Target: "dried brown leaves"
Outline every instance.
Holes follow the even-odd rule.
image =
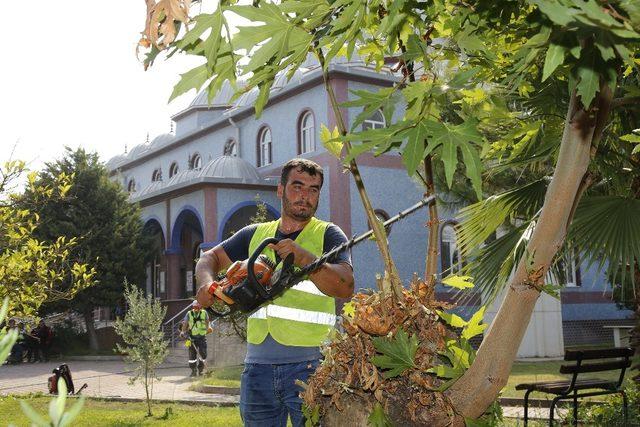
[[[440,321],[436,311],[451,308],[449,304],[436,301],[433,292],[424,292],[424,283],[414,280],[411,291],[404,291],[404,302],[400,305],[390,296],[382,297],[380,293],[369,295],[358,294],[353,299],[355,314],[353,318],[345,317],[342,324],[345,334],[339,335],[325,350],[325,361],[311,378],[303,396],[304,401],[312,408],[319,406],[321,415],[329,415],[325,423],[342,418],[353,420],[355,416],[351,403],[355,400],[361,402],[359,406],[365,412],[377,401],[381,403],[392,420],[399,425],[450,425],[455,417],[450,404],[442,392],[434,391],[444,382],[426,370],[438,364],[438,351],[444,350],[446,339],[451,338],[453,333]],[[386,379],[370,359],[376,352],[372,338],[395,333],[399,328],[418,337],[419,345],[415,360],[416,368],[408,370],[398,377]],[[347,405],[349,409],[349,417],[338,417],[327,413],[343,410]]]
[[[160,50],[164,49],[175,40],[179,29],[178,23],[188,24],[189,18],[189,10],[192,0],[145,0],[147,7],[147,13],[145,29],[142,33],[142,37],[137,46],[147,49],[153,46]]]

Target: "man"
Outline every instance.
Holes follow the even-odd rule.
[[[42,318],[39,322],[38,326],[34,329],[33,334],[38,338],[39,342],[38,350],[36,356],[39,361],[47,362],[49,357],[49,348],[51,344],[52,338],[52,333],[51,328],[48,327]]]
[[[203,375],[207,354],[207,347],[206,336],[211,330],[207,313],[203,310],[201,305],[196,300],[192,304],[192,309],[188,311],[183,323],[181,335],[183,338],[188,336],[190,341],[189,352],[189,359],[188,363],[191,370],[191,378],[199,375]]]
[[[303,426],[304,420],[301,409],[300,387],[295,384],[296,380],[306,381],[317,366],[321,357],[319,346],[325,341],[335,322],[335,297],[347,298],[353,294],[353,272],[348,254],[343,252],[334,262],[325,264],[303,281],[251,315],[247,323],[247,355],[241,381],[240,411],[245,426],[285,426],[289,416],[293,426]],[[339,227],[315,218],[323,179],[323,169],[311,160],[293,159],[283,166],[277,194],[281,201],[282,215],[279,220],[245,227],[233,236],[204,254],[196,265],[196,277],[199,284],[198,301],[208,308],[214,300],[211,290],[220,298],[220,288],[211,285],[216,277],[214,273],[228,268],[232,262],[246,259],[265,238],[274,237],[281,239],[262,253],[278,263],[292,253],[295,265],[299,267],[309,264],[322,254],[348,240]]]

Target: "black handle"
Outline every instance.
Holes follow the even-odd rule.
[[[271,237],[266,239],[261,242],[251,255],[248,260],[247,267],[247,277],[250,283],[261,295],[263,297],[267,299],[270,297],[262,285],[258,281],[255,274],[254,268],[255,262],[262,252],[269,244],[278,243],[279,239]]]

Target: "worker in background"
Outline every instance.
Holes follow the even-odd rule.
[[[191,376],[203,375],[207,354],[207,348],[206,335],[212,331],[209,322],[208,314],[203,310],[201,305],[197,301],[193,301],[191,310],[188,311],[185,317],[182,328],[181,337],[185,338],[188,337],[189,359],[188,363],[191,370]]]

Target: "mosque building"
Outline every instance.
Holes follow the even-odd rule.
[[[146,291],[167,305],[169,315],[177,313],[186,306],[197,290],[194,276],[195,264],[200,252],[214,246],[249,223],[260,202],[266,204],[268,218],[279,218],[280,202],[276,195],[281,166],[291,158],[300,157],[315,161],[323,167],[325,178],[316,217],[338,224],[349,237],[367,231],[369,227],[354,181],[336,158],[325,149],[320,141],[321,124],[332,130],[337,125],[318,64],[309,60],[288,81],[284,75],[278,76],[271,90],[270,98],[260,118],[255,117],[253,103],[257,96],[255,87],[234,100],[232,87],[227,82],[209,103],[206,91],[199,93],[187,108],[174,115],[175,132],[160,135],[109,160],[106,165],[110,173],[130,194],[130,201],[140,204],[145,232],[153,235],[157,243],[153,261],[147,265]],[[586,343],[593,339],[594,329],[603,336],[612,334],[603,325],[624,323],[631,312],[618,309],[608,296],[611,290],[602,274],[575,264],[560,301],[544,295],[539,302],[520,350],[521,355],[560,355],[564,346]],[[423,198],[422,186],[409,178],[399,155],[392,153],[376,156],[366,153],[357,158],[364,182],[377,214],[383,221]],[[394,259],[405,284],[416,274],[424,275],[428,213],[423,209],[391,226],[388,238]],[[357,61],[337,60],[329,66],[330,83],[340,103],[349,100],[355,90],[375,90],[392,85],[399,80],[390,67],[377,71]],[[357,289],[376,288],[376,275],[384,269],[374,241],[366,241],[351,250]],[[456,269],[455,212],[443,212],[440,270]],[[365,129],[386,127],[383,112],[377,111],[361,124]],[[341,112],[349,127],[361,111],[357,108],[343,108]],[[472,304],[477,308],[479,297]],[[444,290],[438,294],[447,297]]]

